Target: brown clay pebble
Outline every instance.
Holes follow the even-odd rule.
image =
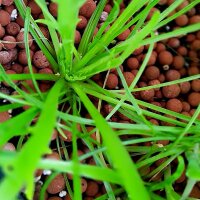
[[[172,99],[168,100],[166,104],[166,108],[175,112],[181,113],[180,112],[182,111],[183,107],[182,102],[180,100],[176,99]]]
[[[25,68],[24,66],[23,73],[29,74],[27,73],[30,73],[29,67],[27,65]],[[33,73],[37,73],[37,69],[32,65],[32,69]]]
[[[183,46],[180,46],[177,50],[178,53],[183,56],[186,56],[188,52],[187,48]],[[175,55],[175,57],[176,57],[176,56]]]
[[[172,64],[175,69],[180,69],[184,67],[185,61],[183,57],[181,56],[174,56],[173,59],[173,63]]]
[[[131,72],[124,72],[123,74],[125,79],[128,86],[130,86],[133,81],[135,77]]]
[[[11,62],[15,61],[17,58],[17,54],[18,52],[16,48],[8,50],[8,52],[10,56]]]
[[[91,16],[96,8],[96,3],[92,0],[87,0],[80,9],[79,13],[81,13],[79,14],[87,18],[91,17]]]
[[[158,56],[159,63],[163,65],[168,65],[172,64],[173,60],[173,56],[172,55],[169,51],[163,51],[159,53]]]
[[[144,49],[144,46],[142,46],[140,47],[133,52],[133,55],[138,55],[142,53]]]
[[[190,107],[191,108],[189,103],[187,102],[182,102],[183,110],[183,111],[188,112],[190,111]]]
[[[64,200],[72,200],[69,194],[67,194],[64,198]]]
[[[191,88],[190,82],[184,82],[179,84],[181,90],[181,94],[185,94],[189,92]]]
[[[11,58],[9,52],[5,51],[0,51],[0,64],[4,64],[2,65],[7,64],[11,61]]]
[[[86,192],[85,192],[87,196],[91,196],[91,197],[95,196],[98,192],[99,191],[99,187],[97,183],[93,181],[89,181],[87,185],[87,187]]]
[[[80,32],[76,30],[75,35],[75,44],[79,44],[81,40],[81,36]]]
[[[155,93],[154,89],[149,89],[151,90],[142,91],[141,90],[140,95],[142,99],[147,101],[152,99],[154,97]]]
[[[178,38],[170,38],[167,43],[169,47],[170,46],[172,48],[178,48],[180,46],[180,42]]]
[[[190,194],[190,197],[197,198],[195,199],[200,199],[200,191],[199,187],[195,185],[192,190]]]
[[[42,12],[41,9],[37,4],[37,3],[32,0],[32,1],[29,2],[28,5],[31,9],[31,13],[34,15],[38,15]]]
[[[47,192],[50,194],[55,194],[61,192],[65,187],[65,180],[62,174],[57,175],[53,180],[52,180],[47,189]]]
[[[134,58],[132,57],[127,60],[127,65],[129,69],[137,69],[139,66],[139,60],[138,62],[137,58]]]
[[[191,24],[200,23],[200,15],[196,15],[192,16],[189,20],[190,25]]]
[[[33,57],[33,63],[36,67],[40,68],[44,68],[49,66],[50,65],[47,59],[43,53],[42,51],[39,51],[35,52],[35,53]]]
[[[119,35],[117,37],[118,40],[122,41],[126,40],[130,33],[130,30],[128,29],[126,30]]]
[[[6,6],[9,6],[14,3],[12,2],[15,0],[2,0],[2,4]]]
[[[5,35],[5,31],[4,27],[0,24],[0,38],[1,38]]]
[[[188,15],[183,14],[185,15],[182,15],[176,18],[175,21],[178,26],[183,26],[187,25],[189,20],[187,16]]]
[[[9,113],[5,111],[6,112],[0,112],[0,123],[6,121],[10,118]]]
[[[12,144],[14,143],[9,143],[11,142],[7,143],[3,146],[3,150],[10,151],[15,151],[16,149],[14,145]]]
[[[87,181],[86,180],[82,178],[81,181],[81,188],[83,194],[86,190],[87,188]]]
[[[194,90],[196,92],[200,92],[200,79],[196,79],[195,81],[194,79],[191,83],[192,90]]]
[[[177,97],[180,93],[180,87],[176,84],[172,85],[171,85],[163,87],[162,90],[163,95],[167,98],[173,98]]]
[[[172,81],[180,79],[181,76],[179,72],[176,70],[170,69],[172,70],[168,70],[165,75],[167,81]]]
[[[28,60],[26,55],[26,51],[24,49],[20,51],[19,50],[18,56],[18,60],[20,64],[27,65],[28,64]],[[35,53],[32,53],[34,52],[30,50],[30,57],[32,61],[33,55]]]
[[[9,35],[13,36],[17,35],[20,31],[20,27],[17,23],[13,22],[12,22],[6,26],[6,30]]]
[[[82,17],[80,14],[79,19],[80,20],[77,25],[77,29],[82,29],[86,27],[87,25],[87,20],[83,15]]]
[[[110,89],[115,89],[118,85],[118,78],[115,74],[111,73],[108,75],[108,76],[106,84],[106,87]]]
[[[16,47],[16,39],[12,36],[5,36],[3,39],[3,44],[4,48],[8,50],[12,49]]]
[[[144,74],[148,80],[153,80],[158,78],[160,74],[160,71],[158,67],[154,66],[150,66],[148,67],[147,67],[144,73]]]
[[[10,22],[10,14],[7,12],[3,10],[0,10],[0,17],[1,15],[0,20],[0,24],[3,26],[5,26],[9,24]]]
[[[16,40],[18,43],[18,45],[19,47],[24,49],[25,48],[24,39],[24,31],[23,31],[19,32],[19,33],[16,38]],[[31,35],[29,33],[28,35],[29,45],[30,47],[33,43],[33,39]]]
[[[189,94],[188,99],[189,104],[194,107],[198,106],[200,103],[200,93],[196,92],[193,92]]]
[[[51,2],[49,5],[49,10],[51,14],[55,17],[57,17],[58,7],[57,3]]]
[[[49,33],[48,29],[42,26],[39,27],[45,38],[49,39]]]
[[[19,64],[16,63],[12,65],[11,68],[11,69],[17,73],[22,73],[23,71],[23,66]]]

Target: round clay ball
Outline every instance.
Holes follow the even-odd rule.
[[[19,32],[19,33],[16,38],[16,39],[18,43],[18,45],[19,47],[24,49],[25,48],[24,39],[24,31],[23,31]],[[29,47],[33,44],[33,39],[31,35],[29,34],[28,33]]]
[[[175,69],[180,69],[184,67],[185,61],[183,57],[184,56],[174,56],[173,59],[173,63],[172,64]]]
[[[19,51],[18,56],[18,60],[20,64],[27,65],[28,63],[27,54],[26,56],[26,52],[23,48],[23,50]],[[33,55],[34,54],[33,51],[30,50],[30,57],[32,61]]]
[[[189,112],[191,108],[189,103],[184,101],[185,102],[182,102],[183,111],[185,112]]]
[[[173,98],[177,97],[180,93],[180,87],[176,84],[172,85],[171,85],[163,87],[162,90],[163,95],[167,98]]]
[[[90,18],[94,11],[95,11],[96,7],[96,3],[92,0],[87,0],[80,9],[80,12],[79,10],[80,15],[81,15],[87,18]]]
[[[173,98],[175,99],[172,99],[168,100],[166,104],[166,108],[175,112],[181,113],[180,112],[182,111],[183,107],[182,102],[180,100]]]
[[[144,73],[145,77],[149,80],[159,79],[158,78],[160,74],[160,71],[158,67],[154,66],[151,66],[147,67]]]
[[[10,120],[10,116],[8,112],[6,111],[4,112],[0,112],[0,123],[7,121],[9,118]]]
[[[159,53],[158,56],[158,60],[160,64],[164,65],[168,65],[172,64],[173,60],[173,55],[168,51],[163,51]]]
[[[148,90],[142,91],[141,90],[140,95],[142,99],[147,101],[152,100],[153,96],[154,98],[155,93],[154,89],[150,89]]]
[[[194,90],[196,92],[200,92],[200,79],[196,79],[195,81],[194,79],[191,83],[192,90]]]
[[[49,10],[51,14],[55,17],[57,17],[58,13],[58,7],[57,3],[53,2],[52,1],[49,5]]]
[[[4,64],[2,65],[7,64],[11,61],[11,57],[9,53],[10,52],[5,51],[0,51],[0,64]]]
[[[50,194],[56,194],[62,191],[65,187],[65,180],[62,174],[57,175],[53,180],[52,180],[47,189],[47,192]]]
[[[74,43],[77,44],[79,44],[81,40],[81,36],[80,32],[76,30],[75,33],[75,39]]]
[[[200,93],[196,92],[191,92],[193,93],[190,93],[188,97],[188,101],[191,106],[196,107],[200,104]]]
[[[49,66],[50,65],[47,59],[41,50],[40,51],[36,51],[33,57],[33,63],[36,67],[40,68],[44,68]]]
[[[9,5],[13,4],[14,0],[2,0],[2,5],[7,6],[11,6]]]
[[[129,59],[128,57],[127,63],[127,67],[130,69],[138,69],[139,65],[139,60],[138,62],[137,58],[131,57]]]
[[[119,35],[117,37],[118,40],[123,41],[127,39],[130,33],[130,30],[128,29],[126,30]]]
[[[5,29],[0,23],[0,38],[2,38],[5,34]]]
[[[86,180],[82,178],[81,181],[81,190],[83,194],[86,190],[87,188],[87,181]]]
[[[3,26],[5,26],[9,24],[10,22],[10,14],[7,12],[3,10],[0,10],[0,17],[1,15],[0,20],[0,24]]]
[[[124,72],[123,74],[127,84],[129,87],[131,85],[135,77],[131,72]]]
[[[179,84],[181,90],[181,94],[185,94],[189,92],[191,88],[191,86],[190,82],[184,82]]]
[[[179,72],[179,71],[171,69],[172,70],[168,70],[165,75],[167,81],[172,81],[177,80],[181,78],[181,76]]]
[[[192,16],[189,20],[189,23],[192,24],[200,23],[200,15],[196,15]]]
[[[187,16],[187,15],[184,14],[180,16],[175,19],[175,21],[177,25],[182,27],[183,26],[187,25],[189,21],[189,20]]]
[[[82,17],[80,14],[79,19],[80,20],[77,25],[77,29],[84,29],[87,25],[87,20],[83,15]]]
[[[99,190],[99,186],[98,186],[97,182],[93,181],[89,181],[87,185],[87,187],[86,192],[85,192],[87,196],[89,196],[93,197],[97,194]]]
[[[110,73],[108,76],[106,83],[106,87],[110,89],[115,89],[118,85],[118,81],[119,83],[117,75],[113,74],[115,73]]]
[[[15,37],[11,36],[6,36],[3,38],[3,42],[4,48],[8,50],[13,49],[16,47],[16,41]]]
[[[23,72],[23,66],[17,63],[14,63],[11,67],[12,70],[19,74]]]
[[[167,43],[169,47],[170,46],[172,48],[178,48],[180,45],[180,40],[177,38],[170,38]]]
[[[6,26],[6,30],[9,35],[13,36],[17,35],[20,31],[20,27],[17,23],[13,22],[12,22]]]
[[[31,0],[30,2],[29,0],[28,7],[32,8],[31,9],[31,13],[34,15],[39,15],[42,11],[40,7],[39,7],[35,1]]]

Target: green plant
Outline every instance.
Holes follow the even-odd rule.
[[[81,199],[80,182],[81,176],[103,181],[108,194],[97,199],[115,199],[117,195],[126,191],[128,199],[163,199],[153,192],[159,189],[165,190],[167,199],[177,199],[181,198],[173,189],[172,185],[176,179],[180,177],[185,166],[182,154],[186,152],[188,163],[187,174],[189,178],[187,186],[183,195],[182,199],[186,199],[191,191],[190,182],[195,183],[200,177],[196,172],[200,168],[199,145],[198,132],[200,121],[196,119],[200,111],[200,105],[192,118],[164,109],[159,108],[160,112],[174,116],[178,119],[184,119],[184,123],[154,112],[159,107],[135,99],[132,92],[169,85],[199,78],[200,74],[180,80],[143,88],[136,89],[135,86],[146,66],[152,52],[154,43],[169,38],[199,30],[199,23],[156,36],[155,31],[189,10],[200,2],[199,0],[194,0],[182,10],[171,16],[168,14],[184,1],[177,0],[164,11],[160,13],[156,12],[147,24],[145,20],[151,8],[157,4],[159,0],[138,0],[132,1],[122,14],[118,16],[120,0],[116,0],[113,9],[104,24],[94,38],[93,33],[107,0],[100,1],[88,24],[78,48],[74,47],[74,40],[79,8],[84,4],[84,0],[68,0],[57,0],[58,6],[58,20],[54,19],[48,10],[44,0],[36,0],[46,18],[34,21],[30,14],[30,9],[25,6],[22,0],[15,0],[16,5],[25,22],[25,36],[24,40],[28,57],[30,74],[7,75],[0,65],[0,79],[7,82],[18,94],[10,96],[0,93],[0,97],[13,102],[5,106],[0,106],[0,112],[21,107],[25,105],[32,107],[10,120],[0,124],[0,146],[4,145],[8,140],[15,136],[19,136],[22,142],[25,135],[30,134],[29,138],[23,145],[20,141],[17,153],[0,152],[0,164],[3,168],[6,176],[0,184],[0,195],[2,199],[10,200],[14,199],[20,190],[24,187],[27,198],[32,199],[34,190],[34,171],[39,168],[55,170],[57,172],[66,172],[74,174],[72,199]],[[51,151],[49,146],[52,130],[56,127],[62,136],[62,128],[73,131],[73,153],[72,160],[60,161],[47,160],[41,157]],[[119,67],[138,46],[150,44],[148,52],[140,70],[132,84],[128,87]],[[28,43],[28,35],[29,31],[51,64],[56,75],[33,74]],[[109,91],[102,88],[90,79],[93,75],[112,69],[117,68],[124,90]],[[152,177],[163,170],[165,179],[159,183],[144,182],[137,169],[150,165],[157,160],[167,157],[166,161],[145,177]],[[101,116],[87,95],[96,97],[111,104],[114,108],[106,119]],[[127,40],[113,47],[109,46],[117,36],[135,23],[136,26]],[[131,119],[137,124],[127,124],[107,122],[117,110]],[[36,92],[25,93],[12,80],[29,80],[33,80]],[[179,127],[172,127],[154,126],[145,119],[147,115],[176,125]],[[37,80],[47,80],[56,82],[47,94],[39,91]],[[94,126],[100,133],[103,142],[95,142],[90,138],[86,128],[87,125]],[[78,157],[77,137],[81,139],[88,147],[90,152]],[[48,26],[53,46],[44,37],[37,24],[42,23]],[[80,164],[79,160],[94,156],[97,166],[92,166]],[[125,134],[147,136],[127,141],[121,141],[118,136]],[[158,148],[154,142],[159,140],[170,140],[171,144]],[[141,155],[140,160],[135,164],[129,154],[133,151]],[[93,119],[82,118],[81,113],[82,107],[86,108]],[[178,167],[172,175],[170,163],[178,157]],[[128,146],[132,144],[140,144],[148,141],[153,142],[152,147]],[[35,126],[31,126],[31,122],[36,116],[40,116]],[[64,104],[69,106],[68,113],[59,108]],[[77,130],[77,124],[81,125],[83,133]],[[139,106],[150,107],[151,111],[143,109]],[[121,186],[112,188],[111,183]],[[107,25],[111,25],[109,30],[105,32]],[[60,120],[65,121],[66,125],[61,124]],[[189,131],[190,137],[184,137]],[[61,144],[63,148],[67,151],[65,145]],[[71,8],[67,13],[66,8]],[[198,164],[193,162],[198,160]],[[60,36],[60,41],[57,32]]]

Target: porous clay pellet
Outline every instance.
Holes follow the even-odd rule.
[[[172,99],[168,100],[166,104],[166,108],[175,112],[181,113],[180,112],[182,111],[183,107],[182,102],[180,100],[176,99]]]
[[[95,196],[98,192],[99,191],[99,187],[97,183],[93,181],[89,181],[87,185],[87,187],[86,192],[85,192],[87,196],[91,196],[91,197]]]
[[[3,26],[5,26],[9,24],[10,22],[10,14],[7,12],[3,10],[0,10],[0,17],[1,15],[0,20],[0,24]]]
[[[196,92],[193,92],[189,94],[188,99],[189,104],[194,107],[198,106],[200,103],[200,93]]]
[[[116,75],[112,73],[111,72],[108,76],[106,83],[106,87],[110,89],[115,89],[118,85],[118,79],[117,75]]]
[[[169,65],[173,62],[173,58],[172,54],[168,51],[163,51],[158,54],[158,59],[160,63],[160,64],[165,65]]]
[[[163,95],[167,98],[173,98],[177,97],[180,93],[180,91],[181,91],[179,86],[176,84],[172,85],[171,85],[163,87],[162,90]]]
[[[62,191],[65,187],[65,180],[62,174],[57,175],[53,180],[52,180],[47,189],[47,192],[50,194],[56,194]]]
[[[87,18],[91,17],[91,16],[95,10],[96,8],[96,3],[92,0],[87,0],[80,9],[79,13],[81,13],[79,14]]]
[[[39,51],[35,52],[35,53],[33,57],[33,63],[36,67],[40,68],[44,68],[49,66],[50,65],[47,59],[43,53],[42,51]]]

